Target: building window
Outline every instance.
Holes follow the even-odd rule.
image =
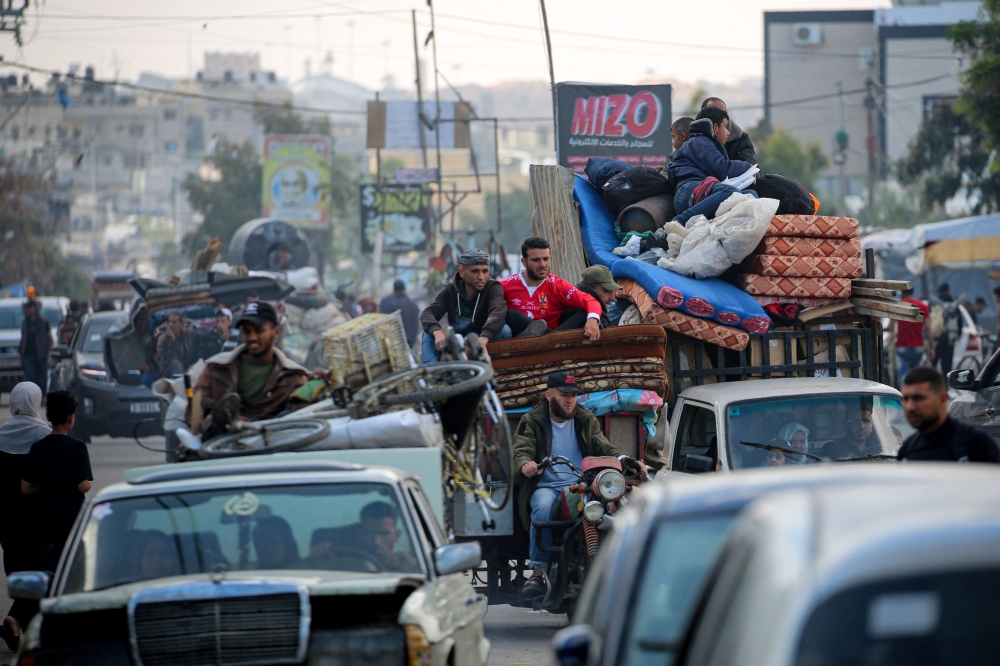
[[[19,127],[15,126],[11,129],[10,136],[12,141],[17,141],[19,137]]]
[[[177,111],[174,109],[165,109],[163,115],[165,121],[169,121],[176,120],[177,116]]]
[[[36,131],[36,126],[32,126],[28,128],[28,137],[32,137],[34,136]]]
[[[938,107],[951,106],[957,101],[957,95],[925,95],[923,98],[923,118],[925,121],[931,119],[935,111]]]
[[[129,136],[141,138],[144,134],[144,125],[142,124],[134,123],[129,125]]]
[[[169,141],[164,144],[164,149],[167,153],[171,153],[176,152],[177,148],[177,142]]]

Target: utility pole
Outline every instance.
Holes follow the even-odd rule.
[[[413,34],[413,42],[415,61],[415,66],[416,76],[415,81],[417,96],[417,112],[418,128],[423,167],[427,169],[427,150],[426,139],[423,120],[424,116],[423,107],[421,72],[418,44],[416,10],[411,11]]]
[[[874,190],[878,168],[878,149],[876,137],[876,123],[875,114],[877,110],[877,103],[874,90],[875,85],[872,79],[868,78],[866,82],[868,92],[865,99],[865,103],[867,122],[867,132],[866,145],[868,156],[868,207],[871,211],[874,201]]]
[[[842,82],[838,81],[836,87],[839,95],[840,127],[835,134],[835,141],[837,146],[837,150],[833,158],[834,163],[838,165],[839,175],[839,212],[842,216],[847,214],[846,201],[846,191],[847,187],[845,170],[846,158],[846,151],[849,144],[849,136],[845,127],[844,98]]]
[[[558,153],[558,140],[555,129],[557,122],[557,108],[555,83],[551,44],[545,0],[539,0],[543,22],[549,73],[553,108],[553,136],[555,149]]]
[[[431,31],[427,39],[433,40],[432,51],[434,78],[435,108],[434,131],[435,139],[437,175],[436,179],[437,209],[436,219],[439,226],[443,226],[443,203],[442,160],[440,140],[440,130],[441,110],[439,88],[439,76],[436,44],[437,44],[436,34],[435,15],[433,0],[428,0],[431,23]],[[436,230],[432,230],[435,249],[436,247]]]

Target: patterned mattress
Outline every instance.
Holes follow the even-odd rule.
[[[817,277],[831,277],[854,278],[861,276],[864,270],[861,257],[844,258],[840,257],[811,257],[760,255],[752,255],[743,263],[743,270],[748,273],[770,276]]]
[[[851,282],[850,278],[826,277],[819,278],[803,277],[779,277],[740,273],[738,277],[738,285],[751,295],[784,296],[843,299],[851,296]]]
[[[840,302],[846,299],[841,298],[818,298],[804,297],[782,296],[776,296],[754,295],[754,299],[762,305],[778,303],[789,303],[798,304],[805,308],[809,308],[822,306]]]
[[[793,237],[782,237],[765,237],[755,250],[753,254],[762,255],[795,256],[810,257],[836,257],[845,258],[862,257],[862,251],[860,241],[817,238]]]
[[[624,288],[622,292],[634,301],[645,321],[663,326],[668,329],[705,342],[736,350],[745,349],[749,341],[749,334],[741,329],[716,323],[712,321],[691,316],[680,311],[662,308],[635,280],[622,279],[617,282]]]
[[[832,238],[837,239],[852,239],[857,237],[859,225],[857,219],[843,217],[805,215],[775,215],[770,224],[764,236]]]
[[[627,374],[578,380],[578,384],[582,392],[589,393],[625,388],[634,388],[654,391],[661,396],[666,395],[668,382],[665,374],[662,370],[655,375]],[[541,399],[547,388],[543,385],[533,387],[514,389],[507,392],[497,391],[505,408],[512,408],[533,405]]]

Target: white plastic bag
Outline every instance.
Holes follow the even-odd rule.
[[[754,165],[741,175],[729,178],[723,181],[722,184],[731,186],[737,189],[743,190],[750,186],[754,182],[756,175],[760,170],[758,166]]]
[[[780,202],[774,199],[756,199],[740,193],[734,193],[719,206],[715,219],[709,220],[703,216],[692,217],[688,222],[689,233],[684,239],[679,249],[676,259],[660,259],[656,265],[689,277],[702,278],[717,277],[732,265],[739,263],[749,255],[760,242]]]
[[[640,245],[642,239],[638,236],[632,235],[625,244],[625,245],[614,248],[613,252],[620,256],[627,257],[638,256],[640,253]]]

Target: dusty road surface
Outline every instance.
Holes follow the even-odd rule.
[[[555,615],[507,606],[490,606],[484,620],[486,634],[492,644],[489,666],[546,666],[551,664],[550,640],[553,634],[568,623],[565,615]],[[94,491],[120,481],[125,470],[163,462],[163,454],[142,449],[132,439],[101,437],[95,437],[89,449],[94,477]],[[6,614],[11,602],[6,593],[6,578],[0,586],[0,613]],[[0,396],[0,423],[5,422],[9,415],[8,405],[9,393]],[[0,641],[0,666],[12,662],[12,655]],[[154,449],[163,448],[163,438],[143,438],[142,443]]]

